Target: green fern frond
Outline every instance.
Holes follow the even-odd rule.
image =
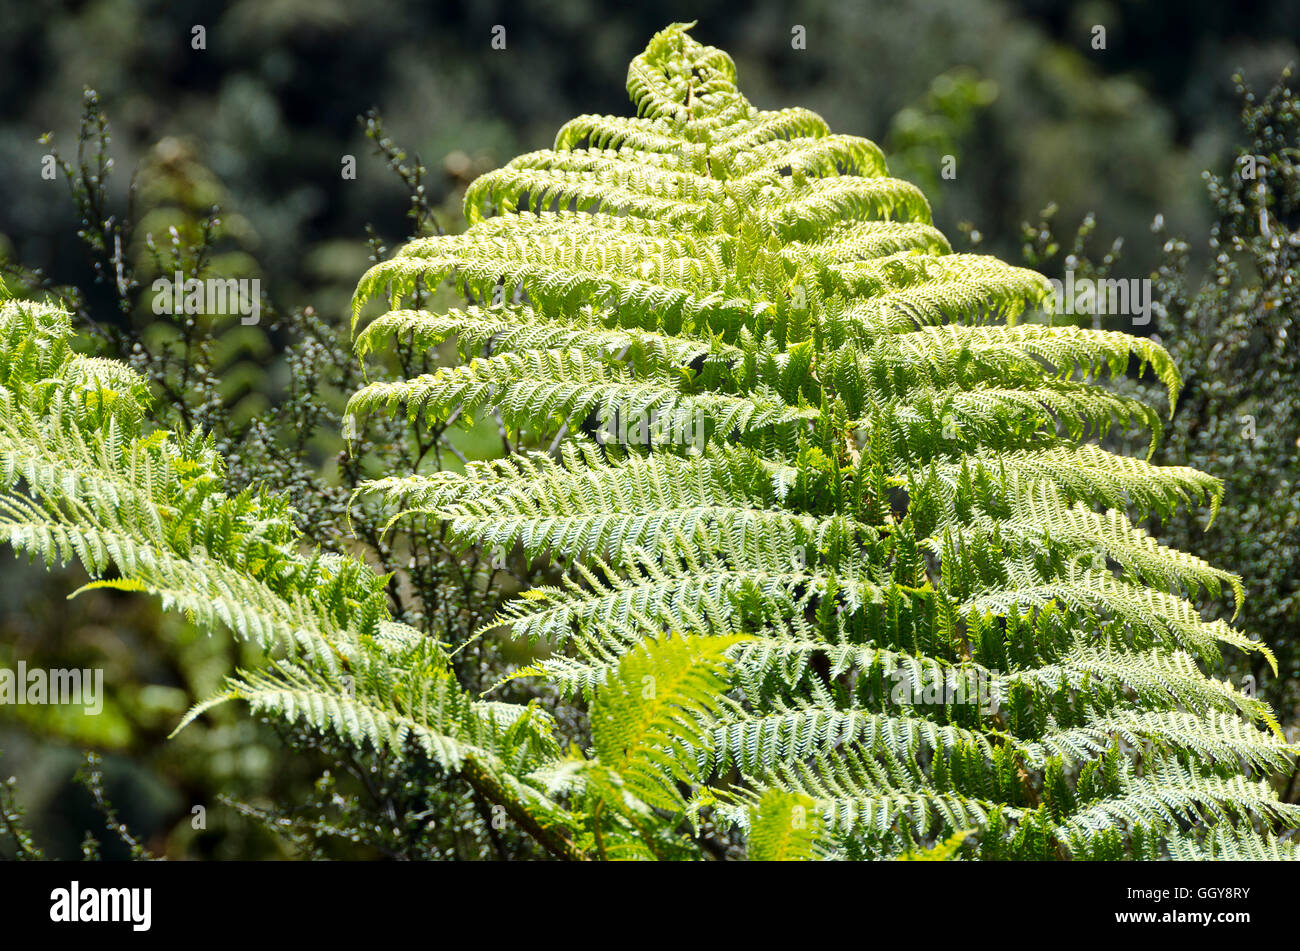
[[[961,830],[928,848],[915,852],[909,851],[900,856],[898,860],[911,861],[948,861],[958,854],[961,847],[970,834],[970,830]]]
[[[683,638],[670,635],[646,641],[623,657],[611,679],[598,692],[591,708],[592,743],[601,764],[618,775],[634,795],[649,805],[675,811],[685,809],[686,804],[676,784],[694,779],[693,765],[708,748],[710,722],[718,715],[727,681],[726,649],[736,642],[735,638]]]
[[[768,789],[750,811],[748,826],[748,858],[753,861],[801,861],[815,858],[822,817],[810,798],[773,789]]]
[[[734,692],[716,700],[707,755],[689,769],[714,776],[721,817],[747,827],[754,804],[807,795],[822,813],[832,854],[899,856],[973,828],[981,856],[1047,857],[1080,848],[1138,856],[1191,820],[1207,835],[1243,809],[1261,824],[1260,838],[1240,849],[1268,849],[1265,824],[1292,820],[1256,777],[1287,768],[1293,756],[1266,705],[1205,674],[1225,648],[1272,655],[1226,621],[1203,618],[1194,600],[1230,589],[1238,613],[1245,595],[1235,575],[1155,542],[1138,524],[1194,504],[1219,512],[1221,483],[1193,469],[1155,466],[1096,445],[1117,428],[1162,434],[1162,412],[1106,386],[1104,378],[1151,373],[1175,406],[1182,382],[1169,354],[1152,339],[1043,323],[1051,289],[1044,277],[985,256],[953,253],[914,186],[889,178],[880,150],[864,140],[834,134],[809,110],[759,111],[737,89],[734,63],[677,24],[657,34],[629,68],[628,87],[638,118],[582,116],[562,128],[552,149],[526,154],[468,189],[466,234],[415,242],[361,279],[353,313],[385,290],[393,308],[358,336],[362,355],[396,333],[429,347],[454,338],[466,365],[428,378],[377,382],[354,405],[462,420],[479,406],[496,406],[508,428],[552,451],[469,465],[464,474],[382,479],[369,487],[395,515],[441,518],[464,543],[511,547],[570,566],[558,584],[525,593],[498,617],[517,637],[546,640],[556,652],[518,672],[597,698],[624,663],[669,631],[747,640],[731,649]],[[704,416],[703,443],[589,438],[594,426],[656,414],[680,424],[683,411]],[[440,315],[401,309],[415,290],[449,278],[477,306]],[[979,704],[953,696],[968,680],[982,685]],[[1140,778],[1124,771],[1141,749],[1151,769]]]
[[[0,305],[0,338],[14,342],[0,354],[0,539],[49,563],[78,560],[93,580],[81,589],[109,588],[157,595],[165,609],[182,611],[203,630],[228,630],[277,651],[267,667],[235,676],[219,694],[195,706],[177,727],[178,731],[216,704],[239,698],[258,712],[402,756],[421,754],[467,778],[532,829],[558,856],[581,857],[567,834],[576,821],[527,776],[560,757],[550,717],[537,708],[472,700],[456,681],[444,652],[421,632],[390,619],[383,579],[357,560],[305,550],[292,513],[280,497],[248,490],[231,496],[223,490],[224,470],[210,438],[149,429],[147,384],[123,364],[77,357],[68,349],[69,315],[51,306],[8,300]]]
[[[394,473],[364,486],[393,518],[441,519],[459,544],[513,548],[558,567],[558,579],[510,600],[493,622],[552,651],[511,676],[539,676],[590,701],[594,753],[562,755],[541,712],[466,697],[438,649],[390,620],[382,580],[355,561],[302,552],[290,511],[271,493],[226,494],[217,453],[201,435],[149,431],[144,386],[121,367],[72,355],[68,315],[42,305],[0,305],[0,530],[13,545],[50,561],[80,559],[95,582],[156,593],[206,626],[224,625],[280,650],[277,661],[234,682],[227,693],[268,713],[403,755],[426,755],[491,791],[563,857],[654,858],[691,853],[675,825],[711,807],[716,822],[748,831],[750,855],[891,858],[917,854],[973,829],[962,855],[990,858],[1282,857],[1300,817],[1267,782],[1295,758],[1267,705],[1209,674],[1228,648],[1273,660],[1269,650],[1198,603],[1231,592],[1240,613],[1244,590],[1234,574],[1155,542],[1140,524],[1199,504],[1218,514],[1222,484],[1190,468],[1158,466],[1114,452],[1116,430],[1148,430],[1154,449],[1166,414],[1112,386],[1114,377],[1150,373],[1175,406],[1182,381],[1163,347],[1129,335],[1052,326],[1047,280],[987,256],[953,253],[915,186],[890,177],[878,147],[837,134],[808,109],[759,110],[739,92],[734,63],[677,24],[657,34],[627,73],[636,118],[581,116],[562,128],[552,149],[526,154],[469,187],[466,232],[417,240],[361,277],[351,309],[360,357],[381,353],[394,342],[458,353],[459,363],[409,380],[382,374],[350,399],[348,410],[466,427],[492,412],[519,451],[448,474]],[[467,303],[437,312],[424,292],[448,280]],[[796,808],[812,811],[801,830],[787,822]]]

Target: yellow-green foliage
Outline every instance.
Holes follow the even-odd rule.
[[[364,275],[353,303],[357,325],[379,295],[392,310],[362,325],[358,353],[381,349],[396,335],[426,347],[453,341],[464,363],[415,379],[379,380],[353,396],[351,412],[403,411],[413,420],[497,416],[522,452],[454,474],[386,480],[372,485],[397,516],[436,516],[464,540],[571,564],[561,583],[516,599],[500,618],[520,638],[545,641],[558,652],[523,671],[597,700],[642,646],[669,631],[732,639],[733,683],[706,738],[689,731],[661,744],[661,776],[694,783],[722,821],[744,825],[774,789],[815,802],[828,855],[892,856],[974,829],[971,853],[988,857],[1151,856],[1200,840],[1216,825],[1271,843],[1271,826],[1296,820],[1262,779],[1292,757],[1266,705],[1205,674],[1224,648],[1269,653],[1237,628],[1201,617],[1195,598],[1243,597],[1236,576],[1155,542],[1136,523],[1193,503],[1219,507],[1220,485],[1206,474],[1112,454],[1101,441],[1114,426],[1161,435],[1161,412],[1104,386],[1103,376],[1147,371],[1177,400],[1179,373],[1160,344],[1125,334],[1051,325],[1044,277],[986,256],[953,253],[915,186],[889,177],[880,149],[866,139],[834,134],[807,109],[758,110],[738,91],[733,61],[677,25],[658,33],[628,71],[636,118],[581,116],[560,129],[553,148],[524,155],[473,183],[465,197],[467,232],[415,241]],[[439,313],[410,307],[417,290],[451,280],[471,304]]]
[[[381,293],[392,307],[357,335],[362,357],[400,334],[427,348],[453,341],[464,362],[415,379],[380,379],[352,397],[350,414],[381,410],[464,425],[496,415],[516,453],[454,473],[391,476],[369,486],[397,517],[437,517],[461,540],[548,558],[565,569],[558,583],[523,593],[497,619],[515,635],[553,649],[517,676],[538,676],[589,704],[593,748],[567,750],[544,710],[467,696],[429,633],[392,622],[381,579],[358,560],[313,554],[273,491],[223,492],[221,463],[204,435],[151,430],[143,382],[122,365],[73,356],[68,318],[53,307],[5,302],[0,315],[0,538],[50,561],[78,558],[95,580],[156,595],[208,627],[227,627],[277,651],[268,667],[240,675],[217,699],[246,698],[257,710],[407,756],[427,756],[466,779],[559,858],[698,858],[697,832],[744,830],[753,858],[893,857],[946,851],[961,831],[969,858],[1285,857],[1295,848],[1276,834],[1298,820],[1266,782],[1293,758],[1266,704],[1207,674],[1226,648],[1271,654],[1231,624],[1202,618],[1197,598],[1243,598],[1234,575],[1156,543],[1136,523],[1187,505],[1219,506],[1220,485],[1206,474],[1112,454],[1101,440],[1112,426],[1160,433],[1160,412],[1103,386],[1102,376],[1149,370],[1175,400],[1180,377],[1164,349],[1145,339],[1043,323],[1044,278],[989,257],[952,253],[916,187],[889,177],[879,149],[798,108],[762,112],[739,94],[733,62],[677,25],[658,33],[628,71],[637,118],[581,116],[561,129],[554,148],[523,156],[468,189],[466,233],[417,240],[361,279],[353,320]],[[437,314],[407,305],[448,279],[472,302]]]

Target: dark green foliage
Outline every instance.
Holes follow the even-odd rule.
[[[1262,99],[1241,83],[1243,142],[1227,175],[1205,175],[1216,218],[1208,237],[1209,267],[1197,280],[1188,243],[1159,229],[1166,256],[1157,274],[1156,290],[1162,304],[1157,329],[1184,372],[1185,386],[1161,458],[1181,461],[1221,478],[1234,505],[1234,519],[1205,531],[1191,519],[1178,516],[1164,533],[1177,546],[1206,552],[1241,573],[1247,594],[1246,625],[1276,650],[1280,666],[1276,678],[1264,664],[1241,667],[1278,707],[1289,712],[1300,706],[1300,495],[1300,328],[1295,321],[1300,309],[1300,104],[1289,73]]]

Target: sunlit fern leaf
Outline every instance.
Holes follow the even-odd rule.
[[[400,755],[427,755],[507,804],[566,857],[665,857],[679,853],[671,822],[708,806],[718,823],[750,830],[752,854],[766,850],[758,817],[811,802],[819,856],[897,858],[974,829],[973,858],[1283,857],[1300,819],[1267,782],[1295,758],[1267,704],[1207,674],[1227,649],[1273,655],[1200,602],[1243,592],[1232,573],[1154,542],[1138,524],[1188,505],[1219,512],[1222,485],[1192,468],[1155,466],[1113,451],[1115,430],[1148,430],[1154,449],[1165,413],[1110,387],[1108,377],[1149,373],[1175,406],[1181,379],[1156,341],[1051,324],[1047,280],[984,255],[954,254],[915,186],[889,177],[881,151],[865,139],[836,135],[808,109],[759,110],[740,93],[732,60],[675,25],[657,33],[627,73],[636,118],[580,116],[553,143],[479,179],[466,193],[467,232],[417,240],[361,278],[351,313],[362,358],[398,339],[459,354],[459,362],[409,380],[381,376],[351,399],[349,414],[400,413],[418,423],[469,425],[491,412],[519,452],[451,474],[394,473],[368,485],[394,517],[442,518],[460,543],[512,547],[563,567],[557,581],[514,598],[494,621],[554,650],[514,675],[541,676],[590,700],[595,760],[559,756],[550,719],[536,710],[466,696],[437,647],[390,618],[383,580],[357,560],[307,551],[284,501],[269,490],[229,494],[210,438],[149,429],[146,384],[122,365],[72,354],[70,318],[56,307],[6,301],[0,313],[0,535],[33,557],[82,563],[95,585],[155,593],[207,629],[227,627],[272,649],[277,657],[212,700],[244,697],[260,711]],[[585,795],[623,798],[610,821],[566,811]],[[438,313],[421,291],[449,280],[468,304]],[[371,319],[371,299],[384,298],[391,312]]]
[[[1153,466],[1111,451],[1115,429],[1161,431],[1163,411],[1108,387],[1105,377],[1149,372],[1175,405],[1181,381],[1167,353],[1152,340],[1051,325],[1044,277],[982,255],[954,254],[914,185],[890,178],[878,147],[832,131],[808,109],[757,110],[738,90],[735,64],[676,25],[658,33],[628,71],[636,118],[580,116],[553,143],[479,179],[466,193],[467,232],[418,240],[359,282],[352,319],[360,327],[370,298],[385,297],[393,312],[365,323],[356,346],[363,357],[401,336],[422,349],[454,344],[460,363],[414,379],[381,378],[351,398],[350,413],[385,411],[440,425],[499,414],[507,438],[530,451],[447,475],[394,474],[371,485],[396,516],[443,518],[461,543],[516,547],[565,567],[558,581],[514,599],[495,621],[556,651],[525,669],[593,699],[594,777],[612,776],[648,810],[685,811],[684,785],[707,784],[719,821],[750,828],[751,809],[771,796],[807,797],[819,814],[828,855],[894,857],[974,828],[980,856],[1273,855],[1296,816],[1266,782],[1294,758],[1267,706],[1206,674],[1226,649],[1272,654],[1199,602],[1243,590],[1231,573],[1155,543],[1137,524],[1187,505],[1220,506],[1219,483],[1190,469]],[[559,770],[548,721],[458,694],[437,652],[416,664],[412,637],[389,621],[381,580],[351,560],[304,554],[284,504],[262,493],[224,494],[214,450],[201,436],[147,431],[144,387],[120,366],[71,355],[67,317],[40,305],[6,305],[0,323],[0,471],[5,539],[49,561],[79,559],[98,584],[154,592],[205,626],[225,625],[285,655],[232,687],[267,711],[393,751],[421,750],[451,768],[490,768],[498,788],[549,799],[514,767],[553,778]],[[590,848],[660,854],[625,813]],[[629,677],[661,666],[677,699],[658,707],[628,690]],[[419,292],[447,279],[469,300],[466,308],[434,313]],[[663,439],[629,440],[625,424],[650,419]],[[412,706],[437,685],[448,702]],[[977,703],[959,693],[973,678]]]
[[[648,640],[624,656],[608,682],[598,691],[590,712],[594,748],[601,764],[619,775],[633,794],[651,806],[680,811],[686,805],[676,783],[692,781],[699,751],[708,748],[710,724],[719,711],[721,693],[726,689],[728,660],[724,652],[735,642],[735,638],[685,638],[669,635],[656,640]]]
[[[1294,841],[1278,838],[1272,835],[1259,835],[1249,826],[1240,832],[1233,826],[1224,822],[1200,838],[1182,835],[1171,836],[1169,840],[1170,857],[1176,860],[1185,861],[1213,860],[1218,861],[1300,861],[1300,845]]]
[[[67,346],[72,327],[68,315],[56,306],[3,300],[0,310],[0,454],[0,540],[50,564],[78,561],[93,580],[79,590],[106,588],[157,595],[165,609],[181,611],[203,631],[228,630],[273,650],[266,667],[240,674],[213,697],[191,709],[177,731],[217,703],[238,698],[266,716],[335,735],[349,745],[386,750],[401,756],[424,754],[447,769],[473,775],[477,787],[546,825],[562,827],[570,818],[525,777],[559,756],[551,718],[536,707],[473,700],[455,680],[447,657],[432,639],[390,617],[382,578],[357,560],[307,549],[282,496],[251,490],[232,495],[223,490],[224,470],[211,438],[149,428],[147,383],[122,363],[75,356]]]
[[[953,859],[959,852],[962,846],[971,833],[971,830],[959,830],[947,838],[927,848],[914,851],[910,850],[899,856],[899,861],[948,861]]]
[[[1257,780],[1292,761],[1267,705],[1205,674],[1226,648],[1272,654],[1225,621],[1201,614],[1200,598],[1244,600],[1239,579],[1201,559],[1157,544],[1139,523],[1196,504],[1218,513],[1222,485],[1192,468],[1160,467],[1111,451],[1113,431],[1148,430],[1153,449],[1182,384],[1171,358],[1155,340],[1050,323],[1050,286],[1042,276],[983,255],[954,254],[915,187],[890,178],[880,150],[864,140],[835,134],[808,109],[758,110],[739,92],[732,60],[675,25],[657,34],[628,70],[636,118],[581,116],[562,128],[552,149],[528,153],[469,187],[465,234],[416,241],[363,277],[353,303],[357,322],[368,299],[385,293],[394,310],[367,325],[357,340],[363,356],[399,333],[427,348],[453,339],[466,365],[420,380],[379,380],[354,405],[460,421],[489,402],[522,443],[543,449],[433,477],[395,476],[372,484],[393,517],[439,517],[464,543],[502,546],[571,566],[557,584],[524,593],[497,618],[521,638],[545,640],[556,652],[516,672],[591,697],[638,648],[670,631],[749,639],[732,649],[734,691],[720,701],[707,752],[690,769],[713,774],[721,819],[747,825],[748,809],[773,790],[810,797],[824,814],[829,854],[895,856],[968,828],[980,833],[972,856],[1059,858],[1078,845],[1110,858],[1172,851],[1179,828],[1118,765],[1143,756],[1144,776],[1183,768],[1181,820],[1213,831],[1236,793],[1262,826],[1294,821]],[[611,421],[639,411],[679,422],[683,409],[706,418],[702,441],[608,439]],[[404,308],[415,289],[447,279],[476,304],[437,314]],[[1109,388],[1107,377],[1152,375],[1166,390],[1160,409]],[[981,685],[977,704],[952,696],[971,677]]]
[[[821,833],[821,817],[812,799],[773,788],[766,791],[756,804],[749,810],[748,829],[748,858],[753,861],[803,861],[815,858],[818,838]]]

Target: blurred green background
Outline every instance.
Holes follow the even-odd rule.
[[[821,113],[835,131],[866,136],[884,145],[894,174],[919,183],[933,202],[936,223],[960,246],[962,233],[978,232],[982,250],[1019,260],[1023,225],[1053,203],[1063,232],[1094,213],[1097,241],[1146,235],[1157,212],[1173,234],[1203,235],[1211,219],[1200,171],[1230,165],[1239,109],[1230,78],[1237,69],[1257,88],[1269,87],[1300,47],[1300,4],[1269,2],[1004,2],[1000,0],[603,4],[578,0],[442,3],[413,0],[246,0],[227,4],[109,0],[63,3],[0,1],[0,254],[85,291],[91,309],[112,307],[76,240],[78,219],[64,182],[40,177],[46,132],[64,155],[74,154],[84,87],[94,87],[112,124],[117,197],[137,170],[139,231],[159,233],[218,202],[223,210],[222,272],[260,277],[280,308],[307,306],[342,322],[352,287],[367,263],[366,226],[371,223],[390,249],[408,235],[408,193],[366,140],[357,116],[377,106],[390,135],[429,167],[428,186],[444,227],[459,229],[459,196],[468,180],[521,152],[549,146],[561,123],[583,112],[627,114],[626,63],[667,22],[698,20],[695,37],[732,53],[746,94],[762,108],[804,105]],[[155,852],[178,858],[255,858],[287,855],[284,845],[216,798],[268,801],[311,786],[312,763],[283,756],[280,739],[240,710],[220,710],[171,741],[164,739],[186,707],[211,692],[234,665],[255,661],[246,648],[202,634],[143,599],[100,592],[64,600],[81,581],[77,572],[50,573],[0,554],[0,666],[103,667],[110,695],[103,715],[83,718],[51,707],[0,707],[0,779],[14,773],[34,830],[51,856],[76,856],[84,829],[101,827],[85,791],[69,782],[85,747],[104,751],[107,789],[124,817]],[[231,359],[229,373],[246,392],[245,413],[271,412],[275,342],[253,334]],[[1119,273],[1143,277],[1158,264],[1159,243],[1130,240]],[[506,49],[491,48],[492,28],[506,28]],[[206,49],[192,49],[193,27],[205,28]],[[939,174],[946,154],[956,158],[956,177]],[[807,48],[792,48],[793,27],[804,27]],[[206,808],[206,829],[192,827],[195,805]],[[341,175],[346,156],[356,159],[356,179]],[[1105,29],[1105,49],[1094,48],[1097,26]]]

